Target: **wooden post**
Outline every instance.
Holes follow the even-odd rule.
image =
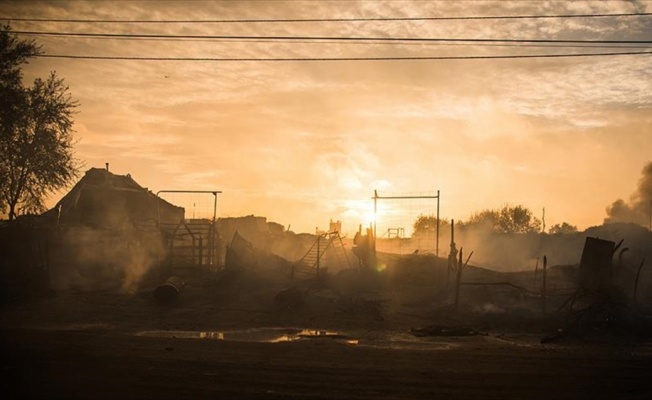
[[[451,237],[450,250],[448,258],[447,279],[447,284],[450,288],[451,280],[451,273],[454,268],[456,261],[457,251],[454,238],[455,234],[455,228],[454,219],[451,219]]]
[[[638,268],[635,281],[634,290],[634,300],[636,307],[639,312],[641,311],[639,306],[637,293],[638,291],[638,285],[641,271],[645,261],[644,257]]]
[[[463,263],[462,248],[460,248],[459,255],[459,260],[457,270],[456,288],[455,301],[455,311],[457,311],[459,303],[459,294],[460,290],[461,282],[462,271],[466,268],[473,254],[473,250],[468,256],[466,262]]]
[[[536,281],[538,269],[539,259],[539,257],[537,257],[535,266],[534,277],[533,284],[535,288],[536,286]]]
[[[176,233],[176,227],[175,229],[171,236],[170,235],[169,244],[169,253],[168,268],[171,270],[173,266],[174,250],[174,236]]]
[[[459,302],[459,295],[461,283],[461,277],[463,265],[463,248],[460,248],[459,253],[459,259],[458,263],[457,268],[455,291],[455,295],[454,310],[456,311],[458,310]]]
[[[191,263],[196,265],[196,254],[195,250],[196,244],[196,238],[191,234],[192,245],[191,246]]]
[[[547,258],[545,254],[543,257],[542,284],[542,313],[545,315],[547,312]]]
[[[201,236],[197,239],[199,240],[198,253],[198,265],[202,266],[203,264],[204,266],[203,259],[203,237]]]
[[[317,251],[316,270],[316,277],[319,278],[320,274],[320,247],[321,235],[318,235],[317,238]]]

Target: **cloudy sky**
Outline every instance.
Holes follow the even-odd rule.
[[[95,33],[123,35],[116,37],[55,36],[20,34],[43,45],[44,55],[122,58],[156,58],[160,60],[37,58],[24,68],[25,84],[53,70],[68,83],[72,96],[80,102],[75,124],[77,157],[89,168],[110,164],[111,172],[130,175],[149,190],[220,190],[218,216],[260,215],[301,232],[313,232],[315,227],[326,228],[329,220],[342,220],[347,234],[369,219],[374,189],[382,196],[433,195],[441,191],[441,217],[463,219],[482,209],[521,204],[540,215],[545,206],[547,227],[565,221],[582,228],[603,223],[607,207],[620,197],[626,201],[635,190],[644,166],[652,159],[652,55],[485,59],[395,59],[412,57],[509,56],[652,51],[652,16],[486,19],[425,19],[437,17],[505,16],[652,13],[652,1],[44,1],[1,1],[0,16],[17,32]],[[409,228],[416,213],[436,213],[435,201],[382,201],[382,211],[400,215],[387,226]],[[387,38],[574,40],[585,42],[563,43],[408,41],[382,41]],[[591,43],[587,41],[645,41],[649,43]],[[196,208],[204,209],[203,200],[193,199]]]

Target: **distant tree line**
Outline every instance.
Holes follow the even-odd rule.
[[[521,205],[512,206],[510,205],[505,205],[498,209],[486,209],[472,214],[468,220],[463,220],[455,221],[456,229],[469,229],[474,228],[496,233],[533,233],[542,232],[542,221],[534,216],[532,211]],[[422,214],[417,218],[413,224],[413,233],[417,235],[436,231],[437,219],[435,215],[426,215]],[[576,232],[578,228],[563,221],[563,223],[554,225],[550,228],[548,233],[553,234],[568,234]],[[440,219],[440,230],[449,229],[450,221],[447,219]]]

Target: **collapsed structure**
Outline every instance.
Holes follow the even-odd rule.
[[[51,209],[39,216],[25,216],[6,223],[0,231],[3,257],[7,264],[2,266],[3,273],[8,275],[2,280],[5,287],[94,288],[119,284],[129,291],[155,265],[165,258],[165,243],[170,237],[159,229],[160,222],[177,223],[184,220],[184,209],[168,203],[134,181],[130,175],[115,175],[106,169],[90,168],[72,189]]]
[[[45,288],[62,289],[68,288],[87,289],[109,288],[118,285],[129,291],[135,290],[139,282],[149,274],[161,281],[174,274],[184,274],[189,269],[214,271],[227,263],[227,247],[232,246],[231,267],[237,267],[244,263],[232,262],[239,257],[247,259],[250,247],[259,250],[258,263],[245,263],[261,269],[272,260],[274,265],[287,265],[286,271],[291,274],[297,261],[303,261],[319,236],[287,232],[282,225],[252,215],[237,218],[203,219],[186,219],[184,209],[168,202],[140,185],[129,175],[112,174],[107,168],[91,168],[53,208],[38,216],[21,216],[15,221],[5,221],[0,227],[0,284],[5,294],[31,287],[41,291]],[[334,241],[335,236],[330,235],[326,246],[322,244],[319,260],[324,260],[324,252]]]
[[[367,229],[365,236],[361,228],[352,242],[345,244],[338,231],[320,232],[316,234],[293,234],[281,225],[256,216],[204,220],[186,219],[184,209],[168,202],[138,184],[128,175],[115,175],[104,169],[91,168],[73,188],[50,210],[40,216],[27,216],[0,224],[0,294],[11,295],[13,289],[25,292],[25,288],[41,291],[53,288],[103,289],[121,287],[128,291],[136,290],[146,276],[154,276],[156,284],[164,282],[154,294],[162,302],[174,301],[185,285],[182,280],[172,278],[183,268],[199,271],[244,273],[243,277],[253,277],[267,288],[273,282],[292,285],[277,294],[284,306],[302,304],[305,299],[298,287],[322,288],[321,276],[332,273],[331,287],[337,295],[338,305],[355,310],[371,310],[377,317],[383,304],[395,296],[394,288],[407,288],[394,306],[406,309],[427,299],[446,306],[451,296],[450,264],[443,258],[416,252],[401,256],[375,252],[373,229]],[[470,266],[461,277],[462,258],[459,254],[454,310],[460,314],[489,314],[492,319],[499,313],[543,317],[555,310],[581,316],[582,326],[611,323],[618,319],[635,320],[636,312],[646,312],[652,277],[643,270],[642,260],[637,270],[630,267],[631,261],[640,260],[637,248],[649,246],[650,231],[634,232],[645,245],[641,245],[611,225],[612,233],[598,232],[603,239],[617,235],[636,245],[618,252],[618,263],[612,260],[618,248],[613,241],[587,237],[580,265],[557,266],[546,271],[546,259],[544,255],[542,277],[537,280],[538,258],[533,277],[528,271],[505,274]],[[546,239],[556,245],[570,238],[540,235],[537,250],[541,255]],[[309,279],[319,284],[295,285],[296,281]],[[216,248],[216,257],[207,256],[206,250]],[[632,256],[629,262],[623,258],[627,253]],[[573,240],[585,239],[578,235]]]

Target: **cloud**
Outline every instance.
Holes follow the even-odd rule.
[[[72,95],[82,103],[75,123],[80,139],[77,152],[91,167],[110,162],[112,171],[130,173],[139,183],[156,189],[205,188],[222,190],[220,210],[230,216],[256,213],[310,232],[320,220],[341,219],[356,227],[374,190],[402,192],[442,190],[443,213],[461,219],[482,208],[498,207],[507,202],[549,209],[549,224],[555,217],[580,226],[602,221],[605,206],[634,183],[629,180],[649,157],[652,98],[652,72],[649,55],[583,59],[355,62],[157,62],[36,59],[25,68],[26,81],[54,70],[68,82]],[[48,18],[201,19],[395,17],[651,12],[652,2],[539,2],[507,1],[485,2],[301,2],[196,2],[192,8],[183,2],[77,2],[5,2],[6,15]],[[246,35],[490,38],[612,39],[649,39],[652,29],[649,18],[544,19],[395,22],[236,24],[15,24],[14,29]],[[289,57],[486,55],[606,51],[614,49],[422,44],[388,44],[222,41],[100,40],[38,37],[46,52],[63,54],[216,57]],[[613,210],[631,208],[634,203],[624,201]]]

